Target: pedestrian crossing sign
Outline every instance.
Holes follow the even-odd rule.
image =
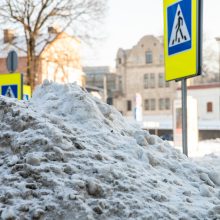
[[[18,85],[5,85],[3,86],[2,87],[2,95],[5,96],[13,98],[18,98]]]
[[[188,4],[183,4],[184,1],[182,1],[174,4],[168,7],[167,11],[168,15],[168,44],[169,42],[168,50],[168,54],[171,55],[185,51],[189,49],[191,49],[192,44],[191,37],[191,6],[188,2]],[[190,2],[192,1],[187,1]]]
[[[31,91],[31,87],[27,85],[23,85],[23,100],[27,100],[25,101],[30,100],[32,94]]]
[[[20,100],[22,100],[23,96],[23,75],[19,73],[12,73],[10,74],[0,74],[0,95],[7,96],[7,97],[16,98]]]
[[[202,24],[201,20],[202,14],[202,0],[164,0],[164,36],[165,70],[166,80],[177,80],[183,78],[191,77],[200,74],[201,70],[201,29]]]

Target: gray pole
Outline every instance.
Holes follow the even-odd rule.
[[[187,84],[186,79],[182,79],[181,82],[182,80],[182,87],[181,85],[182,91],[182,138],[183,154],[185,154],[187,156],[188,156],[188,152],[187,139]]]
[[[107,75],[105,74],[103,78],[103,83],[104,97],[104,102],[107,103],[108,94],[106,93],[108,93],[107,90],[108,89],[107,86]]]
[[[218,41],[219,49],[219,70],[218,83],[220,83],[220,38],[218,38],[217,41]],[[220,119],[220,96],[219,98],[219,121]]]
[[[218,64],[219,67],[219,71],[217,79],[219,83],[220,81],[220,39],[218,38],[217,37],[218,49],[218,56],[219,54],[218,59],[219,57],[218,62],[219,66]]]
[[[220,37],[217,37],[216,40],[218,44],[219,48],[219,52],[218,50],[219,54],[219,71],[217,79],[218,83],[220,83]],[[220,108],[219,110],[219,121],[220,119]],[[219,103],[220,101],[220,96],[219,98]]]
[[[219,50],[219,72],[218,83],[220,83],[220,38],[218,38],[217,42],[218,40]],[[220,119],[220,96],[219,98],[219,121]]]
[[[220,39],[218,39],[219,51],[219,73],[218,82],[220,82]]]
[[[218,44],[219,50],[219,73],[217,78],[219,79],[217,79],[219,83],[220,81],[220,37],[217,37],[216,40]]]

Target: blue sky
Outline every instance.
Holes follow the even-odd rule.
[[[163,0],[109,0],[109,9],[106,18],[101,27],[100,30],[103,36],[103,40],[101,42],[97,42],[93,47],[86,51],[86,57],[84,54],[84,58],[83,65],[109,65],[114,67],[115,63],[114,61],[118,48],[128,49],[132,47],[145,35],[152,34],[157,36],[159,35],[163,35]],[[220,0],[204,0],[204,19],[204,33],[214,37],[216,36],[220,36]]]

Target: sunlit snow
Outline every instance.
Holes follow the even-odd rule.
[[[46,82],[36,90],[30,103],[0,96],[0,213],[0,218],[4,220],[9,219],[77,219],[84,220],[101,219],[115,220],[132,219],[154,220],[161,219],[220,219],[220,174],[214,165],[209,164],[213,160],[219,161],[219,157],[213,154],[206,157],[208,163],[203,163],[201,159],[190,159],[174,148],[167,142],[154,135],[150,135],[148,131],[144,131],[135,124],[129,124],[116,109],[93,97],[75,84],[62,85]]]

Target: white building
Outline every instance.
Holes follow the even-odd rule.
[[[153,134],[155,132],[159,135],[161,135],[160,131],[164,129],[164,133],[172,133],[172,103],[175,98],[176,84],[175,82],[165,82],[164,75],[164,64],[163,45],[163,41],[161,37],[157,37],[150,35],[142,37],[138,43],[130,49],[119,49],[117,53],[116,62],[116,73],[122,78],[122,93],[123,95],[114,100],[113,104],[123,115],[129,119],[133,118],[138,108],[142,107],[143,128],[150,130]],[[142,105],[138,107],[136,97],[142,97]]]
[[[173,104],[175,100],[181,97],[181,93],[178,88],[179,84],[174,81],[169,82],[165,82],[164,75],[164,61],[163,56],[164,48],[162,38],[149,35],[142,37],[138,43],[129,49],[119,49],[116,56],[116,74],[120,77],[121,81],[122,94],[113,99],[113,105],[129,120],[134,120],[138,118],[140,123],[144,129],[150,130],[151,133],[155,133],[161,136],[161,135],[172,136],[173,130]],[[220,93],[220,83],[211,83],[207,85],[188,86],[188,94],[195,98],[198,102],[198,117],[200,139],[215,138],[220,138],[220,109],[219,105]],[[195,78],[188,79],[189,85],[192,85]],[[138,111],[139,115],[142,111],[142,117],[135,115]],[[142,97],[142,103],[140,104],[139,98],[136,97]],[[198,76],[196,79],[205,78],[201,76]]]
[[[197,100],[198,108],[198,123],[199,133],[200,139],[219,138],[220,138],[220,83],[214,83],[210,84],[206,84],[200,85],[188,86],[188,89],[187,94]],[[178,88],[177,93],[178,98],[181,98],[181,90],[179,89]]]

